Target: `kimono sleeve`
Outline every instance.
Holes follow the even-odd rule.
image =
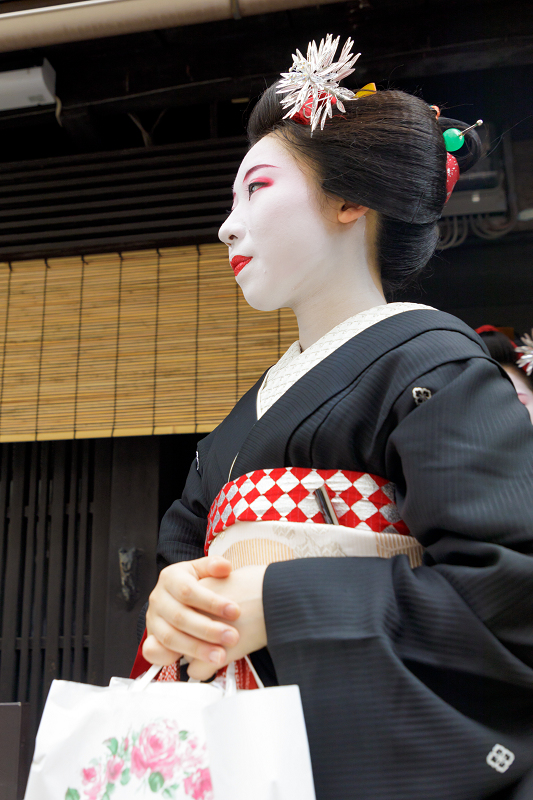
[[[196,459],[191,465],[185,487],[181,499],[175,501],[164,515],[161,524],[157,554],[157,565],[160,570],[172,563],[184,560],[190,560],[202,557],[207,525],[207,510],[200,476],[197,469]]]
[[[533,474],[533,426],[510,385],[493,362],[483,357],[442,365],[405,387],[391,410],[386,451],[387,477],[396,482],[398,507],[404,521],[426,549],[424,564],[412,571],[405,556],[388,559],[367,558],[307,559],[271,565],[266,570],[263,595],[269,648],[280,684],[300,684],[317,786],[317,797],[370,798],[508,798],[507,789],[533,766],[533,516],[531,506]],[[497,771],[486,759],[497,743],[513,753],[513,769]],[[413,388],[429,389],[429,399],[417,406],[413,396]],[[357,759],[357,769],[347,769],[346,763]]]
[[[184,560],[190,560],[202,557],[207,523],[207,515],[200,476],[197,470],[197,464],[196,459],[191,465],[185,487],[181,499],[175,501],[167,511],[164,516],[161,523],[156,558],[159,571],[173,563]],[[147,663],[142,657],[141,647],[144,640],[148,602],[146,602],[139,615],[137,623],[137,637],[139,645],[138,657],[140,665],[140,673],[134,669],[131,677],[136,677],[144,671]]]

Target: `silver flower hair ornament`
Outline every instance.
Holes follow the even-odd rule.
[[[278,84],[277,94],[287,94],[281,101],[282,108],[289,109],[284,118],[291,118],[301,112],[310,125],[312,133],[318,125],[323,129],[327,118],[332,116],[332,105],[336,104],[340,112],[346,112],[342,100],[356,100],[356,94],[348,89],[340,86],[339,82],[355,71],[353,66],[361,54],[353,55],[351,51],[354,42],[348,37],[337,62],[332,62],[341,37],[334,38],[329,33],[317,48],[316,41],[309,42],[306,59],[298,49],[293,56],[293,64],[288,73],[281,73],[282,80]]]
[[[516,347],[516,350],[522,354],[517,362],[517,365],[525,370],[528,376],[531,376],[533,372],[533,328],[531,332],[531,337],[526,334],[520,338],[524,345]]]

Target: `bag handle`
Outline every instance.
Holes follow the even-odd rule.
[[[129,687],[129,691],[136,692],[144,690],[158,674],[161,670],[162,666],[154,664],[142,675],[133,681]]]
[[[136,692],[144,690],[156,677],[161,670],[163,666],[155,665],[151,665],[149,669],[142,675],[133,681],[129,687],[129,691]],[[235,662],[230,662],[226,671],[225,696],[231,696],[237,693],[236,683],[235,666]],[[259,677],[248,655],[244,657],[254,677],[259,688],[264,688],[264,684]]]
[[[247,654],[244,658],[248,665],[254,677],[256,682],[259,689],[264,689],[264,683],[263,683],[254,667],[250,658]]]
[[[237,690],[236,686],[235,661],[229,663],[226,669],[225,679],[224,696],[226,697],[230,697],[236,694]]]

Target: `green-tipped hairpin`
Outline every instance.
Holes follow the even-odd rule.
[[[464,135],[469,131],[483,124],[483,120],[479,119],[474,124],[462,131],[456,128],[447,129],[443,134],[445,142],[446,150],[449,152],[453,152],[461,148],[464,143]]]

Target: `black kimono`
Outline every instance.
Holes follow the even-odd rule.
[[[456,318],[434,310],[410,310],[381,321],[353,337],[297,381],[258,421],[255,402],[260,382],[243,397],[222,424],[201,442],[182,499],[174,503],[163,520],[158,553],[159,566],[203,555],[207,512],[225,482],[257,469],[291,466],[370,472],[395,483],[397,508],[412,533],[426,549],[423,566],[411,570],[407,558],[310,558],[273,564],[266,569],[263,596],[269,648],[252,656],[264,679],[300,686],[309,737],[318,800],[532,800],[533,794],[533,427],[509,380],[488,356],[477,334]],[[417,406],[415,388],[429,389]]]

